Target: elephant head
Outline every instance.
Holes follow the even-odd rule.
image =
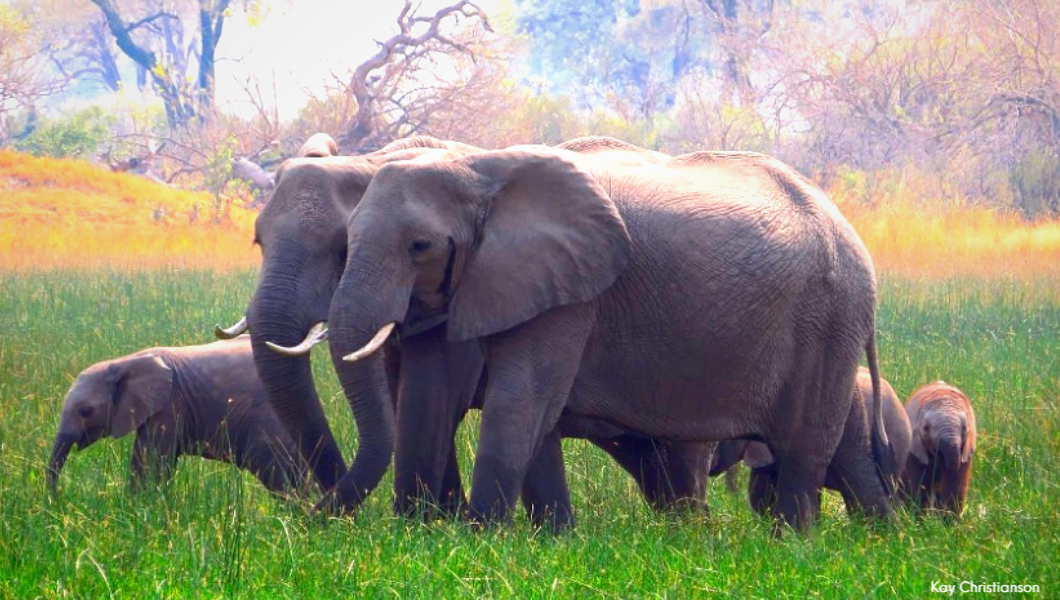
[[[298,445],[320,487],[329,491],[347,468],[329,427],[313,383],[308,352],[313,345],[327,337],[323,323],[327,320],[331,299],[345,266],[347,247],[346,222],[379,167],[387,162],[411,159],[435,152],[476,152],[472,147],[423,137],[409,138],[389,145],[376,152],[358,157],[337,157],[335,142],[325,134],[316,134],[305,143],[299,157],[284,162],[277,174],[276,188],[255,224],[255,243],[261,248],[263,259],[260,279],[243,320],[234,327],[217,331],[219,337],[230,337],[250,329],[256,368],[275,413]],[[367,449],[392,446],[391,424],[381,422],[371,411],[355,409],[361,445]],[[386,383],[372,387],[365,383],[365,394],[381,402],[388,397]]]
[[[928,465],[934,460],[941,460],[945,470],[957,470],[970,461],[976,450],[976,426],[974,413],[970,409],[970,402],[962,392],[942,382],[937,382],[914,393],[907,406],[912,432],[911,455],[923,465]]]
[[[66,395],[48,466],[47,482],[50,488],[55,489],[59,474],[71,449],[76,445],[81,450],[103,437],[120,438],[142,426],[146,420],[172,404],[173,372],[158,356],[149,353],[136,355],[94,365],[80,374]]]
[[[377,385],[382,375],[370,361],[353,362],[355,369],[343,366],[373,353],[396,325],[406,326],[447,317],[450,341],[475,339],[505,331],[552,308],[591,299],[613,283],[628,261],[630,241],[625,225],[608,195],[571,152],[535,147],[479,153],[449,161],[388,163],[379,170],[349,223],[346,268],[330,308],[331,354],[350,402],[363,405],[373,400],[363,397],[364,384]],[[378,481],[360,480],[355,484],[345,479],[335,498],[342,508],[353,508]],[[372,451],[372,460],[386,462],[390,456],[361,445],[357,455]],[[390,407],[378,404],[374,413],[391,422]]]

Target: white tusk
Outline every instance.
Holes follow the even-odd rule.
[[[363,348],[343,357],[342,361],[351,362],[355,362],[375,352],[383,344],[394,328],[397,322],[391,321],[382,327],[368,343]]]
[[[293,347],[286,347],[270,342],[266,342],[266,346],[279,353],[288,356],[300,356],[307,353],[316,345],[326,340],[328,336],[325,322],[319,322],[311,328],[301,343]]]
[[[215,336],[220,339],[225,340],[232,339],[248,331],[249,327],[248,326],[246,317],[244,316],[234,325],[228,328],[223,328],[219,325],[215,325]]]

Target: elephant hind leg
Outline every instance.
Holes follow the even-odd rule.
[[[574,527],[574,519],[569,490],[566,479],[561,446],[558,430],[554,430],[542,440],[540,449],[528,467],[521,491],[521,497],[531,523],[537,526],[549,529],[554,533]]]
[[[816,521],[820,514],[821,490],[826,470],[826,462],[807,454],[801,454],[797,451],[790,451],[785,454],[777,454],[776,501],[773,508],[773,515],[780,521],[798,531],[805,531]]]
[[[777,500],[777,473],[775,463],[765,466],[751,469],[748,486],[748,493],[750,505],[755,512],[761,516],[766,516],[774,511]]]
[[[878,465],[873,456],[865,406],[859,399],[855,398],[849,412],[841,439],[830,464],[824,486],[839,491],[844,500],[849,515],[862,514],[872,517],[888,518],[893,514],[886,489],[883,484],[882,477],[891,478],[895,467]]]
[[[854,397],[855,376],[861,349],[831,335],[821,338],[820,332],[807,328],[795,339],[812,340],[817,336],[819,343],[806,343],[801,347],[787,379],[780,388],[777,400],[781,411],[774,422],[770,447],[774,454],[777,471],[777,499],[773,512],[778,519],[799,531],[805,530],[819,517],[821,494],[828,468],[841,441]],[[865,455],[871,460],[871,455],[867,449]]]

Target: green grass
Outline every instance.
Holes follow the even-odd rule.
[[[1060,446],[1060,283],[1055,281],[883,279],[879,319],[881,360],[884,374],[904,397],[919,384],[941,377],[969,392],[977,411],[981,434],[968,512],[958,525],[901,512],[894,528],[849,521],[837,497],[827,495],[823,521],[808,535],[772,539],[768,523],[754,517],[743,498],[727,494],[720,480],[711,484],[711,516],[654,514],[643,505],[630,479],[600,452],[579,441],[565,441],[569,477],[579,524],[574,532],[556,538],[531,529],[521,515],[513,527],[478,534],[453,521],[419,525],[391,516],[386,480],[356,520],[321,520],[274,500],[248,475],[226,465],[185,457],[167,488],[134,495],[125,489],[131,439],[105,440],[69,458],[56,501],[46,495],[43,472],[64,393],[78,372],[93,362],[150,346],[205,343],[215,322],[229,323],[240,315],[256,281],[254,274],[179,271],[0,274],[0,598],[377,597],[393,598],[506,597],[792,598],[931,597],[931,581],[953,584],[963,581],[1039,584],[1045,597],[1060,596],[1060,520],[1057,513]],[[322,353],[315,362],[320,390],[344,447],[352,451],[356,437],[338,386]],[[459,434],[467,474],[477,419],[473,418]]]

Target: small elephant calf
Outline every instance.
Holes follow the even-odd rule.
[[[902,478],[904,492],[918,502],[922,508],[937,508],[959,517],[964,509],[972,468],[972,459],[976,450],[976,419],[969,399],[961,390],[942,381],[937,381],[915,390],[905,406],[912,428],[912,445]]]
[[[253,473],[272,492],[296,491],[303,472],[299,451],[272,411],[256,373],[248,335],[236,339],[197,346],[149,349],[94,365],[81,372],[67,394],[48,466],[48,485],[54,492],[58,476],[73,445],[81,449],[106,436],[119,438],[136,431],[130,466],[132,487],[142,486],[149,474],[168,479],[180,455],[187,454],[232,463]]]

